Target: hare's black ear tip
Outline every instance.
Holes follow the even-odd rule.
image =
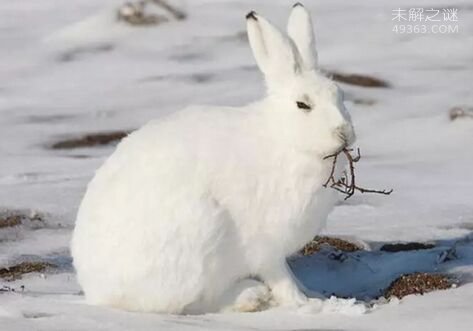
[[[300,7],[304,7],[302,3],[298,2],[294,4],[293,7],[293,8]]]
[[[246,19],[249,20],[249,19],[256,20],[257,20],[257,16],[255,15],[257,15],[255,11],[253,11],[249,12],[246,16]]]

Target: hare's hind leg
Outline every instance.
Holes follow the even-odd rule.
[[[254,279],[247,278],[238,281],[222,295],[221,304],[221,311],[226,312],[228,311],[233,312],[253,312],[265,310],[270,306],[272,297],[270,289],[262,282]]]
[[[296,306],[300,306],[305,305],[308,301],[307,297],[299,287],[300,285],[290,269],[285,259],[277,260],[265,266],[260,272],[261,277],[270,288],[275,300],[281,305]]]
[[[89,238],[86,231],[78,231],[76,235],[79,244],[75,245],[75,262],[81,282],[89,302],[134,311],[173,313],[186,312],[188,306],[192,305],[195,312],[206,313],[215,303],[216,299],[244,272],[240,263],[243,259],[239,256],[238,241],[232,218],[216,203],[207,197],[183,196],[182,200],[171,203],[148,204],[144,206],[129,206],[135,211],[132,215],[118,214],[114,218],[110,218],[110,228],[127,228],[129,231],[114,231],[106,236]],[[87,215],[89,227],[108,221]],[[143,220],[149,219],[151,214],[153,221],[143,225]]]
[[[211,198],[208,205],[205,201],[207,212],[200,220],[199,229],[200,237],[204,239],[200,248],[202,259],[202,271],[200,276],[202,288],[198,299],[190,303],[184,308],[184,312],[191,314],[209,312],[215,312],[221,309],[221,299],[225,292],[240,278],[248,273],[248,269],[245,265],[241,252],[240,243],[235,226],[234,222],[229,214],[216,202]]]

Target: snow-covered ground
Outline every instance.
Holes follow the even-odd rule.
[[[320,64],[324,69],[372,75],[390,81],[392,88],[367,88],[344,85],[363,156],[357,168],[358,182],[369,187],[394,189],[392,196],[358,195],[339,205],[331,215],[325,234],[349,237],[364,243],[369,250],[352,255],[343,264],[321,254],[293,262],[295,272],[308,287],[329,296],[332,292],[341,297],[372,298],[403,272],[438,271],[451,274],[461,282],[459,288],[369,305],[331,298],[318,309],[297,311],[279,308],[252,314],[212,314],[200,316],[172,316],[132,313],[85,305],[70,265],[68,245],[78,204],[94,171],[114,147],[99,147],[70,150],[52,150],[47,147],[60,138],[92,132],[136,128],[148,121],[192,103],[241,105],[262,95],[263,87],[245,37],[245,14],[253,8],[281,25],[285,22],[292,3],[288,1],[213,0],[189,1],[183,5],[189,16],[187,20],[150,27],[131,27],[115,22],[115,11],[121,0],[95,1],[23,0],[0,2],[0,210],[35,211],[44,215],[47,224],[0,230],[0,266],[8,266],[23,260],[46,260],[59,266],[55,273],[25,275],[22,279],[0,284],[15,288],[16,292],[0,292],[0,329],[5,330],[302,330],[326,329],[347,330],[470,330],[473,324],[473,179],[473,119],[450,121],[446,113],[454,105],[473,105],[473,4],[466,0],[449,3],[441,0],[395,1],[305,1],[315,16]],[[459,33],[397,34],[393,32],[392,9],[414,7],[443,8],[447,6],[458,9]],[[436,247],[430,250],[386,254],[376,250],[384,243],[397,241],[436,242]],[[455,244],[457,260],[440,263],[437,256]],[[361,104],[354,99],[373,100],[373,105]]]

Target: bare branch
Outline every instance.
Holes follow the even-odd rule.
[[[352,156],[353,149],[344,148],[337,153],[324,157],[324,160],[329,158],[333,158],[332,166],[330,174],[328,179],[323,185],[323,187],[330,187],[344,194],[345,194],[345,200],[353,196],[356,191],[363,193],[374,193],[386,195],[392,194],[393,190],[383,190],[367,189],[356,185],[355,169],[355,165],[361,158],[360,151],[358,147],[356,154]],[[339,179],[335,179],[335,171],[338,158],[340,154],[344,155],[348,161],[348,172],[345,170],[342,175]]]
[[[328,157],[333,157],[333,161],[330,175],[326,182],[322,185],[326,188],[331,181],[334,175],[338,154],[335,154]],[[323,158],[326,159],[327,157]]]

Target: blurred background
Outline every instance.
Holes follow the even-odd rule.
[[[68,252],[68,244],[76,212],[87,183],[121,138],[150,120],[178,110],[190,104],[242,105],[258,98],[264,93],[264,86],[248,45],[244,17],[251,10],[255,10],[283,29],[293,2],[278,0],[265,1],[235,0],[167,1],[82,0],[78,1],[38,0],[4,1],[0,2],[0,205],[4,227],[0,224],[0,264],[7,265],[25,258],[52,259],[67,270],[62,281],[42,283],[39,288],[78,288],[61,282],[72,277]],[[456,240],[470,235],[473,230],[473,182],[471,175],[473,164],[473,2],[465,0],[325,1],[306,0],[304,4],[313,14],[321,70],[334,78],[345,91],[347,107],[352,115],[363,157],[357,167],[357,181],[367,187],[395,189],[391,196],[359,195],[339,204],[330,216],[326,234],[356,238],[372,245],[383,242]]]

